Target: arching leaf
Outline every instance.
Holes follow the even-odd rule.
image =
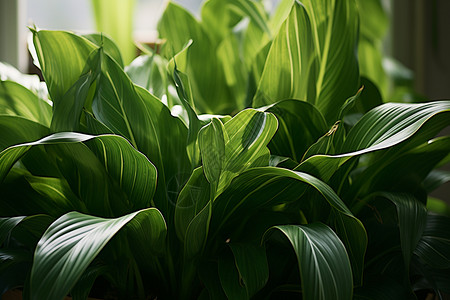
[[[156,249],[162,246],[166,232],[166,227],[164,219],[158,210],[153,207],[113,219],[105,219],[73,212],[64,215],[54,222],[43,235],[36,249],[29,284],[29,292],[32,299],[61,299],[65,297],[89,265],[111,239],[124,225],[130,230],[137,230],[136,234],[142,235],[151,243],[148,247]],[[143,220],[147,221],[145,228],[139,226],[133,227]]]
[[[293,225],[275,226],[268,231],[265,236],[265,240],[269,239],[271,234],[275,231],[279,231],[288,239],[296,254],[298,262],[302,286],[302,299],[351,299],[353,292],[353,285],[352,274],[349,257],[344,246],[337,236],[330,228],[323,224],[319,223],[313,223],[306,225]]]

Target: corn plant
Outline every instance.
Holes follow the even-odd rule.
[[[48,95],[11,80],[0,80],[0,261],[0,293],[22,287],[24,299],[62,299],[69,294],[75,299],[97,298],[136,299],[407,299],[430,293],[449,293],[450,219],[444,208],[439,215],[427,209],[428,193],[449,179],[449,174],[435,169],[449,161],[450,137],[436,135],[450,123],[450,100],[412,104],[383,103],[375,84],[361,87],[357,51],[359,33],[358,6],[354,0],[282,1],[272,14],[258,1],[205,1],[199,21],[177,4],[169,3],[157,28],[164,45],[139,57],[126,67],[114,42],[100,33],[84,36],[62,31],[32,30],[35,58],[45,80]]]

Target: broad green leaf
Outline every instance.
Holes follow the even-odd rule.
[[[199,133],[198,141],[201,153],[203,169],[206,177],[210,183],[217,184],[220,178],[222,171],[223,164],[225,160],[225,140],[228,140],[228,136],[225,136],[226,134],[224,126],[220,120],[213,118],[210,123],[202,128]]]
[[[240,15],[248,17],[250,20],[252,22],[269,35],[272,34],[268,24],[267,16],[261,3],[254,1],[236,0],[232,0],[227,3],[231,8],[234,11],[238,12]]]
[[[138,145],[138,140],[141,144],[145,140],[145,136],[140,126],[144,126],[149,122],[146,118],[145,111],[145,107],[142,100],[138,97],[133,85],[119,65],[111,58],[100,51],[100,55],[101,73],[98,79],[94,98],[92,104],[92,109],[95,117],[116,133],[128,139],[136,148],[143,148],[143,145]]]
[[[120,51],[118,47],[114,42],[114,41],[107,36],[103,34],[98,33],[95,33],[91,34],[87,34],[82,36],[87,39],[99,47],[102,47],[106,53],[110,56],[111,56],[123,69],[124,65]]]
[[[315,49],[319,67],[316,84],[316,97],[315,104],[324,117],[328,124],[333,124],[336,120],[339,109],[346,100],[346,99],[355,94],[358,88],[359,75],[357,55],[354,50],[357,48],[359,23],[358,13],[355,1],[323,0],[317,1],[305,0],[301,2],[305,7],[311,21]]]
[[[295,0],[281,0],[276,7],[273,12],[271,18],[270,16],[269,25],[272,32],[273,33],[278,33],[282,24],[286,19],[291,11],[292,7],[295,2]]]
[[[100,70],[100,61],[102,54],[104,56],[102,48],[91,52],[87,59],[85,68],[79,78],[68,90],[60,100],[54,102],[53,109],[53,116],[51,124],[51,129],[53,132],[74,131],[79,131],[80,124],[80,120],[84,107],[88,106],[92,101],[92,86],[98,77]]]
[[[241,300],[250,299],[245,288],[241,282],[242,279],[237,268],[236,267],[233,255],[230,251],[226,251],[219,257],[218,264],[218,271],[221,285],[228,299],[234,299]]]
[[[32,92],[20,84],[10,81],[0,81],[0,115],[20,116],[32,121],[39,123],[47,127],[50,125],[51,115],[51,107],[48,103],[41,99]]]
[[[1,151],[11,146],[28,142],[40,139],[50,134],[50,131],[48,127],[22,117],[14,116],[0,116],[0,132],[3,132],[0,136],[0,149]],[[58,172],[51,157],[45,153],[44,149],[34,148],[21,162],[32,174],[40,176],[58,176]]]
[[[344,102],[339,111],[338,118],[338,120],[343,120],[344,116],[353,108],[358,101],[364,88],[365,87],[361,87],[358,91],[354,96],[350,97]]]
[[[236,99],[234,100],[237,104],[235,110],[243,108],[242,103],[244,103],[246,95],[245,93],[247,88],[248,71],[245,64],[242,60],[240,50],[239,40],[235,35],[230,34],[222,40],[217,49],[217,55],[224,71],[225,83],[233,92]]]
[[[74,194],[65,180],[58,178],[33,176],[29,175],[25,175],[25,179],[32,189],[40,195],[42,200],[38,201],[35,196],[36,204],[40,204],[44,212],[55,217],[72,210],[82,211],[86,211],[86,207],[84,205]]]
[[[358,23],[356,5],[353,1],[322,0],[318,3],[307,0],[301,3],[295,1],[292,6],[291,12],[282,26],[271,47],[257,92],[253,101],[254,106],[269,104],[288,98],[293,98],[310,102],[315,105],[324,116],[329,126],[337,120],[339,109],[348,97],[356,93],[359,76],[357,59],[355,51],[358,35]]]
[[[18,217],[4,217],[0,218],[0,246],[2,246],[6,239],[7,239],[11,232],[16,226],[18,224],[25,218],[25,216],[22,216]]]
[[[202,167],[195,169],[188,181],[180,192],[176,204],[174,220],[175,229],[178,237],[181,241],[185,241],[186,232],[189,225],[196,215],[198,215],[207,204],[211,197],[210,185],[206,178]]]
[[[239,271],[240,277],[245,288],[249,298],[265,286],[269,278],[269,270],[265,248],[259,245],[246,244],[230,243],[229,245],[233,254],[236,268]]]
[[[341,154],[331,156],[321,155],[313,156],[301,163],[296,170],[310,173],[321,179],[326,181],[333,175],[336,170],[352,157],[391,147],[399,144],[409,139],[414,136],[422,143],[431,138],[449,123],[449,118],[445,116],[450,111],[450,101],[437,101],[421,104],[411,104],[389,103],[376,107],[366,114],[358,122],[349,132],[341,149],[336,150]]]
[[[269,161],[269,151],[266,146],[269,142],[275,133],[278,125],[276,117],[269,113],[265,113],[250,109],[242,111],[224,125],[225,153],[222,164],[222,168],[216,194],[219,195],[229,184],[233,178],[247,169],[252,167],[267,166]]]
[[[349,132],[345,143],[341,152],[357,151],[362,152],[368,152],[368,148],[372,151],[392,146],[410,137],[434,116],[450,111],[450,101],[439,101],[417,104],[387,103],[372,110],[365,115]],[[428,130],[437,132],[449,122],[445,120],[437,120],[429,125]]]
[[[184,249],[185,259],[189,261],[194,257],[198,255],[201,255],[206,243],[209,231],[209,227],[211,216],[212,210],[212,206],[210,201],[192,220],[186,230],[186,236],[184,242]]]
[[[318,138],[327,132],[327,126],[322,116],[314,106],[304,101],[292,100],[284,100],[264,108],[265,111],[273,113],[277,118],[279,122],[279,127],[275,135],[269,144],[269,148],[272,154],[289,157],[295,161],[300,162],[305,152],[312,144],[316,142]]]
[[[88,266],[117,232],[124,226],[131,230],[139,230],[137,233],[148,239],[151,249],[161,247],[166,231],[166,227],[163,217],[157,209],[151,208],[139,211],[114,219],[105,219],[73,212],[64,215],[54,222],[47,230],[39,242],[34,255],[34,260],[28,288],[32,299],[61,299],[66,296]],[[132,227],[145,220],[145,228]]]
[[[340,141],[335,141],[340,139],[342,135],[343,128],[343,124],[339,121],[337,121],[326,134],[320,137],[315,143],[311,145],[303,156],[301,161],[303,161],[314,155],[327,154],[331,154],[335,153],[335,145]]]
[[[187,113],[188,117],[188,131],[187,142],[188,154],[191,161],[192,165],[196,165],[199,158],[198,148],[197,143],[197,138],[199,130],[200,130],[201,124],[195,111],[195,106],[192,97],[192,92],[190,89],[190,83],[188,77],[183,73],[178,71],[176,63],[174,63],[173,76],[174,81],[176,89],[182,105]]]
[[[432,268],[428,266],[421,265],[420,270],[423,275],[425,283],[424,284],[418,283],[416,288],[420,288],[426,290],[433,289],[437,295],[440,295],[444,300],[450,291],[450,280],[448,275],[450,271],[450,268],[444,269]]]
[[[0,188],[2,195],[0,209],[0,215],[7,216],[45,214],[56,217],[73,210],[85,211],[85,209],[82,203],[72,192],[69,185],[63,179],[48,177],[42,177],[34,176],[25,170],[15,167],[8,174],[4,181],[0,184]],[[20,190],[20,197],[17,196]]]
[[[130,201],[129,205],[135,209],[139,209],[149,206],[151,200],[154,194],[156,187],[157,170],[151,162],[143,155],[137,151],[124,139],[116,136],[105,136],[92,139],[85,142],[89,148],[102,162],[109,175],[116,181],[120,187],[127,195]]]
[[[450,181],[450,171],[442,170],[432,170],[425,179],[423,183],[424,186],[427,192],[429,193],[433,191],[437,188],[441,186],[443,184]]]
[[[4,178],[14,163],[34,146],[45,145],[56,157],[61,171],[67,179],[73,190],[88,206],[99,214],[108,214],[111,205],[120,211],[148,207],[156,187],[156,170],[152,163],[143,155],[137,151],[124,139],[118,136],[93,136],[75,133],[57,133],[34,142],[13,146],[0,153],[0,178]],[[120,202],[111,201],[119,196],[125,196]],[[120,190],[123,194],[114,195]]]
[[[269,51],[253,102],[253,106],[256,107],[271,104],[281,100],[292,98],[301,100],[314,102],[316,95],[315,81],[317,76],[315,47],[312,32],[310,19],[303,5],[295,1],[286,20],[281,27],[273,42]]]
[[[165,214],[169,211],[168,197],[171,197],[171,201],[175,202],[176,198],[171,196],[172,192],[178,193],[192,170],[186,153],[187,130],[180,120],[172,116],[168,108],[158,99],[142,88],[134,85],[118,64],[107,55],[101,55],[101,74],[97,82],[95,95],[93,100],[92,107],[94,117],[115,133],[121,135],[129,140],[133,146],[149,158],[155,165],[159,171],[157,196],[155,204]]]
[[[383,103],[382,97],[378,88],[372,81],[365,77],[361,75],[361,86],[364,88],[358,100],[350,111],[348,115],[343,120],[352,127],[353,127],[360,118],[366,113],[377,106],[382,105]],[[357,118],[355,118],[351,115],[357,115]],[[349,120],[352,116],[352,122],[349,122]]]
[[[151,55],[142,55],[133,60],[130,65],[125,68],[127,74],[133,83],[144,88],[161,100],[169,98],[168,91],[167,89],[169,85],[166,67],[167,61],[163,58],[155,53]]]
[[[403,192],[408,193],[422,193],[422,182],[433,168],[435,168],[440,161],[447,156],[450,151],[450,137],[440,137],[426,142],[423,144],[411,149],[408,144],[395,146],[385,150],[381,153],[368,159],[368,166],[356,176],[352,179],[354,186],[351,190],[347,191],[347,195],[354,197],[357,195],[365,194],[379,190]],[[402,175],[399,179],[400,169]]]
[[[272,208],[279,204],[300,203],[307,203],[316,199],[312,197],[302,197],[307,188],[311,186],[326,200],[333,213],[333,221],[337,232],[346,246],[351,259],[355,281],[360,281],[363,268],[363,260],[367,243],[367,235],[361,222],[355,218],[342,201],[330,187],[316,178],[308,174],[279,168],[267,167],[263,168],[253,168],[242,173],[234,179],[229,187],[219,196],[215,200],[213,204],[213,212],[211,222],[212,237],[219,232],[226,236],[231,234],[237,225],[264,208]]]
[[[420,259],[432,268],[441,269],[448,269],[450,266],[450,255],[449,251],[450,247],[450,218],[443,216],[429,214],[427,217],[425,228],[414,252]]]
[[[53,102],[60,101],[64,95],[75,83],[78,80],[84,69],[89,55],[96,47],[95,45],[84,38],[68,32],[59,31],[32,30],[33,34],[33,41],[39,60],[42,73],[47,84],[50,96]]]
[[[237,106],[231,91],[225,83],[225,75],[221,64],[216,54],[216,49],[218,45],[212,41],[207,32],[199,22],[183,8],[171,2],[169,2],[158,24],[158,31],[162,39],[166,39],[165,51],[163,51],[164,56],[169,59],[182,50],[190,39],[194,41],[189,50],[189,58],[187,69],[183,70],[187,75],[191,83],[195,105],[198,113],[229,113],[234,110]],[[208,61],[208,68],[204,68],[204,61]]]
[[[39,139],[49,134],[49,128],[43,125],[27,119],[17,116],[10,116],[0,115],[0,132],[3,132],[0,136],[0,150],[4,150],[8,147],[18,144],[24,143],[30,141]]]
[[[273,227],[268,231],[267,235],[277,230],[286,236],[294,250],[296,254],[298,262],[302,285],[302,299],[352,299],[353,289],[352,273],[349,259],[345,247],[342,243],[339,238],[330,228],[323,224],[319,223],[313,223],[308,225],[291,225],[277,226]],[[266,241],[270,236],[265,236]]]
[[[405,265],[407,269],[409,266],[413,252],[416,247],[418,242],[422,235],[426,224],[427,214],[426,207],[418,200],[410,195],[406,194],[380,193],[381,196],[388,199],[396,206],[398,218],[398,224],[400,232],[400,239]]]
[[[146,145],[140,149],[150,160],[156,167],[158,171],[158,178],[157,195],[155,198],[155,204],[164,215],[168,210],[172,211],[175,207],[171,204],[176,202],[177,196],[192,172],[192,168],[187,151],[188,130],[180,119],[172,116],[168,108],[156,98],[147,91],[142,88],[136,87],[137,94],[142,100],[145,106],[146,127],[136,124],[141,131]]]

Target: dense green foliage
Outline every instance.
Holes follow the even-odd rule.
[[[450,179],[449,173],[434,170],[450,160],[450,136],[435,136],[450,123],[450,100],[411,104],[383,102],[377,88],[384,77],[366,65],[371,61],[370,43],[359,53],[366,66],[360,69],[357,54],[361,39],[379,39],[379,33],[370,36],[370,21],[359,27],[359,2],[331,0],[280,1],[278,8],[270,14],[260,2],[240,0],[209,0],[204,3],[199,21],[181,7],[169,2],[158,26],[163,43],[155,53],[149,50],[124,68],[120,52],[110,39],[101,35],[79,36],[69,32],[33,30],[33,43],[48,93],[22,85],[29,77],[0,81],[0,294],[16,287],[23,287],[24,299],[62,299],[69,294],[75,299],[110,296],[121,299],[375,299],[410,299],[425,291],[450,293],[450,216],[442,214],[427,211],[428,192]]]

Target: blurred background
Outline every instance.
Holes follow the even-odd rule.
[[[369,28],[379,28],[380,33],[366,32],[360,36],[360,51],[378,51],[383,53],[373,53],[374,57],[378,55],[381,61],[378,68],[383,68],[387,75],[388,80],[383,88],[381,79],[371,78],[371,62],[360,62],[362,71],[366,70],[365,76],[379,84],[381,88],[389,91],[383,93],[386,100],[411,102],[429,99],[450,99],[450,0],[381,0],[382,7],[374,7],[367,4],[374,1],[356,0],[361,7],[361,32],[365,29],[365,24],[374,23]],[[0,0],[0,61],[8,63],[25,73],[33,72],[33,65],[27,48],[28,26],[36,26],[41,29],[68,30],[83,34],[98,31],[106,32],[119,44],[126,64],[130,63],[136,54],[136,49],[132,43],[153,43],[159,38],[156,30],[158,20],[167,4],[167,0]],[[202,0],[172,0],[185,7],[199,18]],[[432,194],[450,203],[450,183],[437,190]],[[267,6],[275,6],[278,0],[263,0]],[[375,11],[381,8],[384,12],[384,17]],[[373,43],[380,43],[374,48]]]

